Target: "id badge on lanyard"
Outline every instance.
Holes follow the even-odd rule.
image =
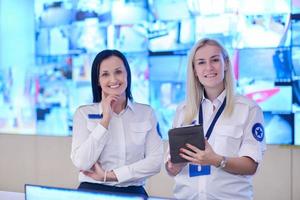
[[[209,165],[197,165],[189,164],[189,176],[191,177],[207,175],[210,175],[211,171],[211,166]],[[219,109],[218,110],[207,131],[206,135],[206,139],[208,140],[218,119],[222,113],[225,107],[226,103],[226,97],[225,97],[223,102]],[[199,124],[203,124],[203,117],[202,104],[200,104],[199,111]]]

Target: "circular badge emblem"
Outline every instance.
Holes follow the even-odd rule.
[[[253,125],[252,129],[252,133],[255,139],[260,142],[263,141],[264,135],[264,128],[261,123],[257,123]]]

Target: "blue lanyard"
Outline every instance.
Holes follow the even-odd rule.
[[[205,134],[207,141],[211,135],[211,134],[216,123],[218,119],[222,113],[225,107],[226,101],[226,97],[225,97],[223,102],[219,109],[218,110],[207,131],[206,136]],[[202,124],[203,126],[203,118],[202,103],[200,103],[199,114],[199,124]]]
[[[189,177],[194,177],[199,176],[210,175],[211,173],[211,166],[209,165],[201,165],[201,168],[199,172],[199,165],[197,165],[189,164]],[[208,132],[207,130],[206,136],[207,140],[208,140],[218,119],[222,113],[225,107],[226,101],[226,97],[225,97],[223,102],[217,112],[209,127]],[[200,103],[199,114],[199,124],[202,124],[203,126],[203,114],[202,103]]]

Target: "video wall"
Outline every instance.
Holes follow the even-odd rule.
[[[167,132],[171,127],[177,105],[185,98],[187,52],[197,40],[206,37],[217,39],[228,49],[230,53],[239,92],[255,100],[264,109],[266,138],[268,144],[300,144],[300,0],[137,0],[35,0],[34,6],[35,14],[35,66],[24,74],[24,87],[20,90],[25,96],[25,104],[19,105],[12,101],[11,89],[15,80],[10,67],[1,69],[0,78],[0,121],[1,133],[12,133],[67,136],[72,134],[72,120],[74,112],[78,106],[92,102],[92,93],[90,83],[90,71],[93,59],[98,52],[104,49],[118,49],[126,54],[132,70],[132,90],[135,101],[149,104],[155,109],[163,138],[167,140]]]

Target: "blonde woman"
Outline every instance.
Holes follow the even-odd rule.
[[[261,161],[266,148],[265,143],[263,123],[263,114],[261,109],[255,102],[235,93],[234,85],[235,86],[230,59],[226,50],[216,40],[208,39],[202,39],[195,44],[189,55],[187,74],[187,85],[186,98],[185,102],[178,106],[173,124],[174,128],[198,123],[203,125],[206,138],[205,150],[203,151],[189,144],[180,150],[180,156],[188,161],[187,163],[174,164],[168,158],[165,164],[166,169],[169,174],[175,178],[175,182],[174,195],[176,199],[195,199],[200,200],[204,199],[208,200],[217,199],[235,199],[244,200],[253,199],[252,178],[256,171],[258,166]]]

